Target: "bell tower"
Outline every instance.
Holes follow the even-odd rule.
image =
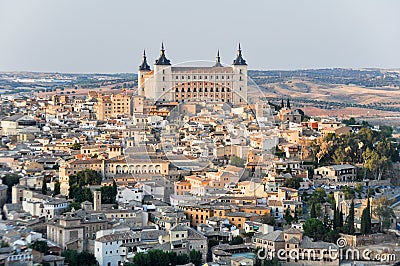
[[[233,100],[234,104],[242,105],[247,103],[247,65],[246,60],[244,60],[242,56],[242,52],[240,43],[239,43],[236,60],[235,58],[232,65],[234,76],[234,85],[233,92],[234,90]]]

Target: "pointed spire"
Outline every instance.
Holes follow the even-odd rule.
[[[143,52],[142,63],[139,67],[139,70],[144,71],[150,71],[150,67],[147,63],[147,59],[145,49]]]
[[[246,60],[244,60],[242,56],[242,52],[240,42],[239,43],[238,48],[237,55],[236,59],[233,61],[233,65],[248,65],[246,64]]]
[[[220,56],[219,51],[218,49],[216,58],[216,62],[214,66],[215,67],[222,67],[222,65],[220,61]]]
[[[163,41],[162,43],[160,52],[160,56],[165,55],[165,51]]]
[[[156,60],[155,64],[158,65],[171,65],[170,62],[171,61],[167,59],[165,55],[165,51],[163,41],[162,43],[160,53],[160,55],[159,59]]]
[[[289,97],[287,100],[287,106],[286,104],[287,109],[291,109]]]

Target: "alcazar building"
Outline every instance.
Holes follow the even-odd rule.
[[[223,66],[220,61],[219,51],[218,51],[215,64],[209,67],[191,66],[172,66],[165,53],[164,45],[162,44],[160,56],[155,62],[152,70],[148,64],[145,51],[143,55],[142,63],[139,67],[138,76],[139,80],[138,89],[138,94],[152,100],[159,102],[169,102],[173,101],[177,102],[200,101],[226,102],[236,105],[246,104],[248,91],[247,86],[247,65],[242,56],[242,51],[239,44],[237,55],[231,66]]]

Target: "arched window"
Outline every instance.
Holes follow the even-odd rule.
[[[213,92],[213,88],[211,86],[210,91],[211,92]]]
[[[193,88],[193,92],[197,92],[196,88]]]
[[[219,92],[218,86],[215,91],[218,92]]]
[[[179,92],[179,89],[177,87],[175,91],[178,92]]]
[[[221,89],[221,92],[224,92],[225,90],[223,86]]]
[[[202,88],[199,88],[199,92],[202,92]]]

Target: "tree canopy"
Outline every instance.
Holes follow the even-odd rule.
[[[149,265],[160,266],[167,266],[171,265],[171,266],[187,264],[187,263],[191,262],[195,263],[191,260],[197,258],[193,252],[192,258],[186,254],[179,254],[179,255],[174,252],[167,252],[160,250],[151,249],[146,253],[139,253],[135,255],[133,259],[133,263],[128,263],[125,265],[132,266],[145,266]],[[192,254],[192,250],[190,254]],[[199,264],[194,264],[197,265]]]
[[[86,252],[82,252],[80,253],[74,250],[66,250],[62,252],[62,256],[65,257],[65,262],[72,266],[93,266],[98,265],[98,263],[94,255],[90,253]]]
[[[360,129],[357,133],[351,133],[340,135],[329,134],[327,137],[317,139],[311,146],[311,153],[315,160],[319,164],[341,164],[345,163],[356,164],[362,164],[368,171],[369,178],[380,179],[384,176],[385,172],[391,168],[391,163],[399,160],[398,143],[391,141],[392,128],[382,127],[380,131],[365,127]]]
[[[240,167],[244,167],[245,163],[245,161],[241,158],[235,155],[232,155],[230,159],[230,164],[234,166]]]
[[[330,228],[321,221],[320,220],[315,218],[311,218],[306,221],[303,225],[304,235],[310,237],[315,241],[323,241],[332,242],[336,241],[339,236],[339,233],[335,230],[330,229]]]
[[[93,202],[93,196],[89,188],[84,186],[91,185],[100,185],[102,180],[102,175],[94,170],[88,169],[80,171],[75,175],[71,175],[69,178],[69,197],[70,199],[74,198],[76,202],[80,202],[87,201]]]

